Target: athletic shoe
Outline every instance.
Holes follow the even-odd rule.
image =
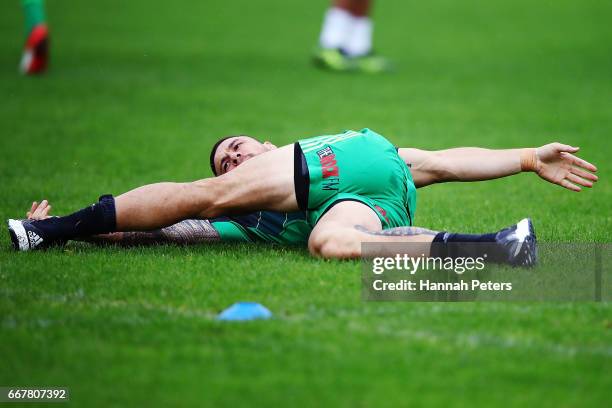
[[[38,74],[44,72],[47,66],[49,53],[49,38],[47,26],[45,24],[41,24],[34,27],[27,39],[21,61],[20,66],[21,73],[28,75]]]
[[[392,66],[387,59],[381,56],[371,53],[358,57],[349,57],[338,49],[320,49],[316,50],[313,56],[313,62],[321,68],[339,72],[359,72],[371,74],[377,74],[390,71]]]
[[[43,231],[38,228],[33,224],[35,220],[20,220],[8,219],[8,227],[12,243],[15,250],[20,251],[24,251],[44,249],[54,245],[59,245],[63,243],[55,240],[51,240],[45,237]]]
[[[368,54],[360,57],[351,58],[352,62],[355,67],[354,69],[357,71],[369,74],[378,74],[391,71],[391,65],[389,61],[384,57],[377,55],[373,53]]]
[[[318,67],[331,70],[333,71],[344,72],[353,70],[353,65],[349,58],[346,57],[340,50],[336,49],[325,49],[321,48],[321,49],[316,50],[313,56],[313,61]]]
[[[537,261],[537,241],[534,227],[531,219],[525,218],[514,225],[498,232],[495,238],[497,243],[506,249],[507,255],[507,263],[513,266],[517,266],[530,267],[535,265]]]

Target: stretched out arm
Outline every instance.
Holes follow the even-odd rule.
[[[403,160],[410,166],[414,181],[418,188],[436,183],[452,181],[475,181],[488,180],[507,176],[523,172],[535,172],[543,179],[576,192],[582,189],[578,186],[591,187],[598,177],[590,172],[598,171],[594,165],[574,155],[580,148],[558,143],[552,143],[536,148],[496,150],[472,147],[465,147],[436,151],[428,151],[411,148],[400,148],[399,153]]]
[[[165,244],[170,243],[180,245],[188,245],[217,242],[221,241],[220,235],[209,220],[190,219],[182,221],[173,225],[163,228],[150,231],[118,232],[88,237],[84,237],[78,240],[100,244],[115,244],[123,246],[133,246]],[[34,202],[30,211],[26,214],[28,219],[41,219],[48,218],[51,207],[45,199],[40,203]]]

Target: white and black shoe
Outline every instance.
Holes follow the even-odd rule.
[[[506,250],[507,256],[507,263],[513,266],[531,267],[535,265],[537,261],[537,241],[534,227],[531,219],[526,218],[513,225],[498,232],[495,237],[496,242]]]
[[[53,245],[57,245],[59,242],[46,238],[42,230],[33,225],[33,220],[20,220],[8,219],[8,228],[14,249],[18,251],[28,251],[38,249],[43,249]]]

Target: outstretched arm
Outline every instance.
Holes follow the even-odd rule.
[[[126,246],[155,245],[171,243],[181,245],[187,245],[216,242],[221,240],[220,234],[213,226],[209,220],[190,219],[182,221],[171,226],[150,231],[118,232],[81,238],[78,240],[100,244],[115,244]],[[40,204],[36,202],[33,203],[31,209],[26,214],[28,219],[33,219],[38,220],[48,218],[51,207],[45,199]]]
[[[598,177],[590,172],[596,172],[597,168],[592,164],[574,155],[580,148],[558,143],[552,143],[536,148],[496,150],[471,147],[456,148],[437,151],[428,151],[411,148],[400,148],[399,153],[402,158],[410,167],[416,186],[421,187],[431,184],[452,181],[477,181],[494,179],[528,171],[535,172],[543,179],[574,191],[581,191],[580,186],[591,187]]]

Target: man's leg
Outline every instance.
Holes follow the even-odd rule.
[[[369,52],[371,48],[371,24],[368,17],[371,6],[371,0],[334,0],[326,13],[320,35],[320,46],[324,49],[344,49],[350,42],[354,30],[354,26],[364,20],[367,24],[367,29],[362,29],[363,33],[357,33],[363,36],[362,43],[364,44],[359,44],[359,50],[361,54],[365,54]]]
[[[21,72],[28,75],[42,73],[47,68],[49,49],[49,41],[48,28],[46,23],[44,5],[43,0],[21,0],[25,16],[26,36],[26,42],[20,65]]]
[[[333,5],[338,9],[348,11],[352,17],[352,21],[349,34],[345,41],[340,47],[349,57],[361,57],[369,54],[372,50],[372,39],[373,33],[372,22],[369,16],[372,2],[369,0],[336,0]]]
[[[375,212],[368,206],[358,201],[342,201],[330,208],[318,221],[310,236],[308,244],[310,252],[314,255],[326,258],[360,258],[362,243],[378,243],[405,242],[411,243],[407,248],[407,255],[414,256],[429,255],[431,244],[437,233],[425,229],[414,227],[402,227],[383,231],[380,220]],[[405,232],[398,234],[400,228],[405,228]],[[391,255],[382,253],[379,255]],[[383,245],[380,250],[384,250]]]
[[[56,217],[24,224],[19,221],[11,220],[9,226],[16,248],[23,250],[31,249],[38,246],[39,238],[49,243],[116,231],[150,230],[167,226],[188,218],[211,218],[219,215],[243,213],[253,210],[271,210],[290,212],[298,210],[294,185],[294,145],[289,145],[262,154],[252,158],[230,172],[218,177],[205,179],[190,183],[161,183],[144,186],[120,195],[114,199],[108,195],[99,202],[65,217]]]
[[[386,71],[390,68],[387,60],[372,53],[373,24],[370,15],[372,0],[334,0],[325,15],[319,39],[319,48],[314,56],[314,62],[321,67],[337,71],[360,71],[368,73],[378,73]]]
[[[537,262],[536,237],[530,220],[524,219],[517,224],[493,233],[477,234],[467,234],[432,231],[424,228],[408,226],[382,230],[380,220],[374,211],[363,203],[352,201],[344,201],[335,205],[323,215],[313,230],[308,243],[310,252],[317,257],[346,259],[362,257],[362,243],[376,243],[381,245],[372,248],[370,255],[383,256],[394,256],[398,250],[398,246],[384,246],[385,243],[408,243],[402,250],[402,253],[412,257],[471,258],[486,257],[490,263],[506,263],[517,266],[532,266]]]
[[[285,212],[298,211],[294,185],[294,145],[289,145],[259,155],[250,159],[226,174],[189,183],[160,183],[143,186],[118,196],[115,200],[117,231],[150,229],[167,226],[187,218],[210,218],[222,215],[240,214],[254,210],[271,210]]]
[[[188,245],[216,243],[222,240],[222,237],[211,221],[207,219],[188,219],[167,227],[159,229],[147,231],[117,232],[86,237],[78,237],[77,240],[103,245],[108,244],[115,244],[128,247],[135,246],[166,244]],[[51,217],[50,212],[52,207],[47,200],[43,200],[40,204],[37,202],[33,202],[31,208],[26,214],[27,220],[43,220]]]

